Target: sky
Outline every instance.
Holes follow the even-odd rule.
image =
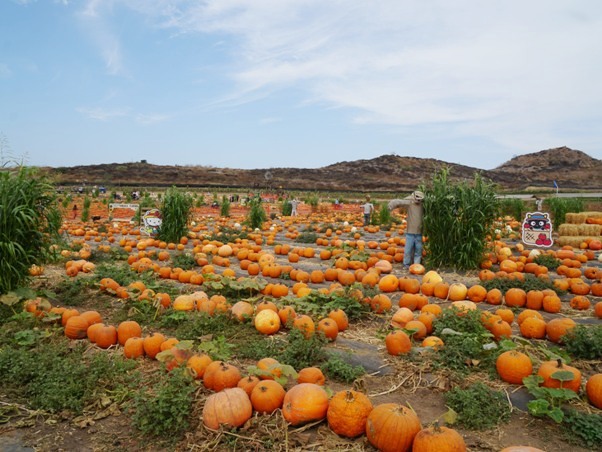
[[[602,1],[596,0],[171,0],[0,0],[0,158],[17,157],[30,165],[55,167],[146,160],[152,164],[195,165],[246,169],[287,167],[316,168],[339,162],[373,158],[387,154],[437,159],[490,170],[516,156],[562,146],[578,149],[595,158],[602,159]]]

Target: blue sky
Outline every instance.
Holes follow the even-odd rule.
[[[0,136],[4,154],[24,158],[29,165],[61,166],[146,160],[156,164],[200,165],[238,168],[319,167],[342,161],[373,158],[385,154],[431,158],[490,170],[517,155],[565,145],[602,159],[602,3],[598,0],[373,0],[0,0]]]

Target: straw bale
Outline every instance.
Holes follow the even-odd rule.
[[[585,223],[586,220],[588,216],[587,213],[582,212],[580,213],[566,213],[565,217],[565,221],[570,224],[580,224]]]
[[[566,223],[562,224],[558,227],[558,234],[561,236],[578,236],[583,234],[580,234],[579,229],[580,225]]]
[[[591,212],[570,213],[566,213],[565,221],[570,224],[581,224],[586,222],[587,218],[602,218],[602,212],[590,211]]]
[[[579,232],[580,233],[576,235],[585,236],[600,236],[602,232],[602,225],[592,224],[581,224],[577,226]]]
[[[571,246],[575,248],[579,248],[582,243],[589,239],[593,239],[596,237],[586,236],[559,236],[554,242],[559,246]]]

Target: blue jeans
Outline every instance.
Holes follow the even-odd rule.
[[[422,234],[412,234],[406,233],[406,241],[404,251],[404,257],[403,262],[405,266],[409,266],[413,263],[419,264],[421,263],[423,243],[422,242]]]
[[[371,214],[364,214],[364,226],[366,226],[370,224],[370,220]]]

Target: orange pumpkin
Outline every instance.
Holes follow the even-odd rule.
[[[149,358],[154,359],[157,354],[161,351],[161,345],[165,340],[165,336],[160,333],[155,333],[151,336],[144,337],[143,344],[144,352]]]
[[[222,361],[214,361],[206,367],[203,377],[203,383],[206,388],[216,391],[216,392],[221,391],[226,388],[235,388],[241,377],[240,372],[238,368]]]
[[[561,359],[548,361],[542,363],[536,375],[542,376],[544,380],[542,384],[543,387],[552,388],[563,388],[572,390],[579,394],[581,383],[581,372],[577,369],[571,366],[564,364]],[[569,381],[561,381],[553,378],[553,374],[561,370],[570,372],[573,374],[573,378]]]
[[[591,376],[588,380],[586,384],[586,392],[588,399],[591,404],[599,409],[602,409],[602,373],[598,373]]]
[[[202,414],[203,423],[206,427],[216,430],[222,425],[230,427],[238,427],[242,425],[251,418],[253,409],[252,404],[246,392],[240,388],[228,388],[209,396],[205,402]]]
[[[129,338],[136,337],[141,337],[142,331],[141,327],[137,322],[133,321],[124,321],[119,324],[117,329],[118,341],[120,345],[124,346],[126,342]]]
[[[422,428],[418,417],[413,411],[406,407],[395,403],[384,403],[375,407],[368,416],[366,423],[366,435],[369,442],[380,451],[387,452],[391,452],[410,451],[415,437]]]
[[[365,394],[352,390],[345,390],[337,393],[331,398],[328,406],[327,415],[328,425],[334,433],[341,436],[351,438],[364,434],[368,416],[373,409],[373,406],[370,400]]]
[[[385,341],[386,348],[388,353],[394,356],[397,356],[401,354],[405,354],[410,352],[412,346],[411,341],[408,335],[402,331],[398,330],[390,333],[386,336]]]
[[[325,390],[321,386],[310,383],[302,383],[294,386],[286,393],[283,403],[282,412],[284,419],[292,425],[295,426],[311,422],[320,420],[325,418],[328,410],[328,396]]]
[[[323,373],[320,368],[314,367],[309,367],[301,369],[298,373],[297,383],[311,383],[316,384],[322,386],[325,384],[325,377]]]
[[[129,359],[136,359],[144,356],[144,344],[143,346],[144,339],[137,337],[131,337],[124,343],[124,356]]]
[[[253,409],[259,413],[271,413],[282,407],[283,402],[286,392],[280,383],[273,380],[264,380],[254,386],[250,397]]]
[[[447,427],[440,426],[436,422],[435,425],[430,427],[425,428],[419,431],[414,440],[412,448],[412,452],[462,452],[466,451],[466,445],[462,436],[455,430]]]
[[[506,382],[513,384],[522,384],[523,378],[532,374],[533,369],[532,362],[528,355],[514,350],[510,350],[500,354],[496,361],[496,369],[501,379]]]

